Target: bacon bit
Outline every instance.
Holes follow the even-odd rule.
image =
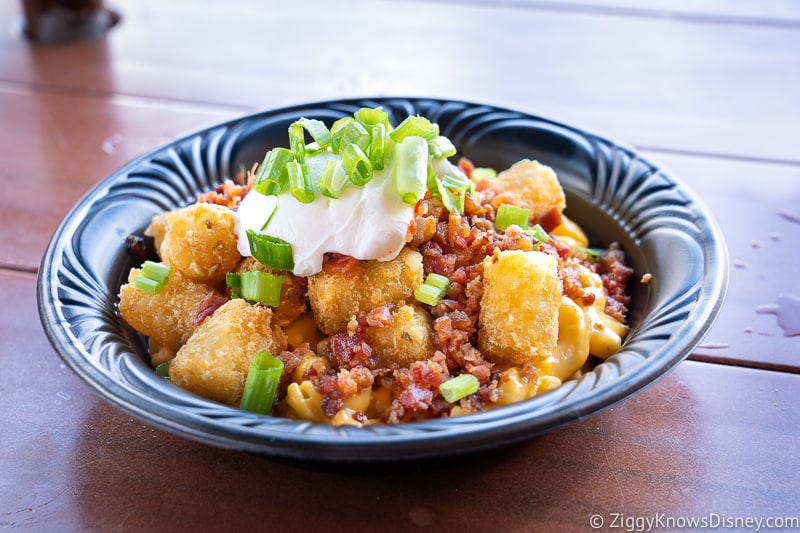
[[[562,224],[562,215],[560,210],[554,206],[538,217],[535,223],[537,223],[548,233],[557,227]]]
[[[367,325],[371,327],[388,327],[393,323],[392,314],[392,308],[395,306],[391,303],[387,303],[374,308],[365,315],[364,319]]]
[[[327,252],[323,258],[323,272],[330,274],[346,272],[358,266],[360,261],[354,257],[333,252]]]
[[[475,167],[471,160],[470,160],[465,157],[461,157],[457,163],[457,167],[469,178],[472,179],[473,171]]]
[[[195,316],[191,322],[191,326],[196,326],[202,323],[207,318],[211,315],[228,300],[210,293],[205,296],[198,305]]]
[[[213,191],[200,195],[197,200],[197,203],[208,203],[225,206],[234,210],[237,209],[242,200],[249,191],[251,186],[238,184],[230,180],[225,180],[222,184],[218,185]]]

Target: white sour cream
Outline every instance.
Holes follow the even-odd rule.
[[[414,206],[403,202],[394,183],[394,160],[387,158],[386,167],[381,171],[375,171],[371,180],[362,187],[347,183],[339,199],[328,198],[315,188],[315,200],[307,204],[298,201],[286,191],[277,196],[265,196],[252,189],[244,198],[235,216],[235,226],[238,237],[238,250],[244,257],[251,254],[246,233],[248,229],[283,239],[293,245],[294,275],[309,276],[322,271],[323,256],[327,252],[334,252],[363,260],[390,260],[397,256],[405,244],[407,231],[414,214]],[[337,156],[330,153],[321,153],[306,158],[313,183],[317,183],[326,161]],[[260,230],[275,208],[274,215],[265,229]]]

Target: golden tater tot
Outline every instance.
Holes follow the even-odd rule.
[[[554,355],[558,342],[559,324],[558,320],[562,289],[558,273],[558,264],[555,258],[542,252],[513,250],[500,252],[484,260],[484,289],[479,316],[479,348],[498,362],[521,365],[527,362],[535,363]]]
[[[196,282],[215,283],[223,281],[227,273],[235,268],[241,257],[238,251],[234,218],[229,208],[207,203],[201,203],[167,213],[166,226],[161,245],[159,249],[162,260]],[[157,229],[153,232],[158,235]]]
[[[174,354],[193,332],[195,319],[200,302],[214,292],[202,284],[197,283],[185,277],[179,271],[175,271],[159,294],[151,294],[133,287],[129,283],[122,286],[120,290],[119,312],[124,320],[140,333],[150,337],[153,342],[168,353]],[[134,268],[129,273],[129,282],[140,273],[140,269]],[[156,356],[157,360],[164,357]]]
[[[388,261],[361,261],[358,266],[342,272],[331,273],[321,272],[308,278],[308,298],[320,329],[324,334],[332,334],[342,329],[352,317],[370,310],[384,303],[395,303],[412,298],[414,289],[423,281],[423,267],[421,253],[405,247],[395,259]]]
[[[258,351],[267,350],[276,355],[286,349],[286,336],[275,323],[271,308],[259,305],[251,305],[241,299],[234,299],[227,302],[201,323],[178,353],[170,366],[170,379],[178,386],[210,399],[232,405],[238,405],[243,391],[252,356]]]
[[[392,314],[392,323],[385,327],[369,327],[366,331],[373,347],[384,360],[397,363],[403,366],[408,366],[415,361],[426,359],[433,353],[433,326],[431,316],[417,305],[404,305],[395,310]]]
[[[551,213],[550,217],[555,219],[553,226],[557,226],[560,222],[560,216],[566,206],[565,194],[554,171],[549,166],[543,165],[536,161],[525,159],[514,164],[510,168],[499,173],[495,179],[495,184],[512,193],[518,198],[521,206],[530,209],[532,220],[536,221],[547,217],[549,212],[555,214],[555,218]]]

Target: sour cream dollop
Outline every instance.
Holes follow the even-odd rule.
[[[298,276],[309,276],[322,271],[323,257],[326,252],[334,252],[363,260],[387,261],[397,256],[405,244],[407,232],[414,215],[414,206],[404,202],[398,193],[394,181],[394,160],[387,160],[384,170],[375,171],[371,180],[363,186],[347,185],[338,199],[327,198],[316,187],[314,201],[306,204],[298,201],[286,191],[276,196],[265,196],[252,189],[244,198],[235,215],[235,227],[238,237],[238,250],[244,256],[252,255],[246,233],[248,229],[285,240],[292,245],[294,264],[293,273]],[[339,157],[327,151],[306,158],[312,180],[316,184],[327,159]],[[261,229],[274,209],[274,214],[265,229]]]

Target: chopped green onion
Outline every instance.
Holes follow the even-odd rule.
[[[132,279],[130,283],[131,287],[148,293],[154,295],[159,294],[163,289],[163,285],[156,281],[141,275],[138,275]]]
[[[314,199],[314,191],[310,176],[310,173],[307,164],[296,161],[292,161],[287,164],[287,169],[289,189],[293,197],[302,203],[311,203]]]
[[[305,138],[302,126],[297,121],[288,128],[290,150],[294,156],[295,160],[300,163],[305,163]]]
[[[333,145],[334,151],[340,153],[351,145],[356,145],[363,151],[369,146],[370,140],[370,135],[365,126],[354,120],[346,123],[332,134],[333,138]]]
[[[155,373],[159,376],[168,380],[170,380],[169,372],[170,366],[172,359],[167,361],[160,364],[155,367]]]
[[[240,294],[243,299],[252,302],[259,302],[274,307],[280,306],[280,298],[283,276],[257,270],[245,271],[240,273],[240,279],[241,287]]]
[[[421,302],[432,306],[437,304],[444,296],[449,286],[449,280],[447,277],[433,273],[429,273],[426,277],[425,281],[415,289],[414,295],[417,300]]]
[[[332,141],[332,137],[330,131],[321,120],[309,119],[302,117],[294,123],[300,126],[308,132],[314,140],[319,150],[330,145]],[[308,144],[306,147],[307,151],[310,150]]]
[[[396,147],[396,187],[404,202],[413,205],[424,196],[428,174],[428,143],[420,136],[411,136],[403,139]]]
[[[277,195],[282,191],[287,179],[286,165],[295,158],[294,154],[286,148],[276,148],[266,153],[263,163],[258,170],[257,175],[252,188],[263,195]]]
[[[581,252],[591,257],[596,257],[600,256],[603,252],[604,250],[600,248],[577,248],[576,250],[577,252]]]
[[[478,391],[480,386],[479,380],[473,375],[468,373],[464,373],[456,377],[444,382],[439,385],[439,391],[443,398],[449,403],[453,403]]]
[[[450,283],[449,279],[445,276],[431,272],[426,277],[425,284],[427,284],[438,288],[442,290],[446,290]]]
[[[430,151],[433,157],[437,159],[450,157],[456,154],[457,150],[451,141],[446,136],[438,136],[428,142]]]
[[[267,227],[276,213],[278,205],[276,204],[268,217],[265,222],[262,226],[260,230],[261,231],[263,232]]]
[[[374,170],[382,170],[384,167],[385,159],[386,137],[386,127],[383,123],[379,123],[371,127],[370,132],[370,143],[367,152],[371,163]]]
[[[231,289],[231,298],[241,298],[241,279],[240,274],[236,273],[226,273],[226,286]]]
[[[349,144],[345,146],[340,154],[342,158],[344,169],[350,179],[355,185],[360,186],[364,185],[370,181],[372,177],[372,166],[370,161],[361,147],[356,144]]]
[[[439,128],[437,124],[433,124],[426,118],[419,116],[409,116],[396,127],[390,134],[391,138],[396,142],[400,142],[405,138],[411,136],[418,136],[423,137],[426,141],[434,139],[439,135]]]
[[[442,203],[450,212],[463,213],[466,193],[471,187],[471,182],[455,176],[446,175],[437,181],[437,187],[442,199]]]
[[[267,350],[256,352],[252,357],[240,404],[240,409],[265,415],[271,411],[284,365],[282,361],[274,356]]]
[[[504,231],[512,225],[516,225],[525,230],[528,228],[530,213],[529,209],[516,206],[509,204],[502,204],[498,207],[495,223],[495,227],[500,230]]]
[[[266,265],[278,270],[292,270],[294,266],[291,244],[284,240],[279,238],[257,233],[252,230],[246,230],[251,253],[254,258],[262,264]]]
[[[139,273],[132,279],[130,283],[132,287],[149,293],[154,295],[158,294],[162,291],[174,271],[171,266],[151,261],[145,261]]]
[[[477,167],[472,170],[472,179],[489,179],[493,178],[497,176],[497,171],[491,168],[481,167]]]
[[[442,292],[439,288],[424,283],[415,288],[414,295],[415,299],[422,303],[433,306],[437,304],[441,300]]]
[[[323,195],[332,198],[339,198],[344,187],[348,181],[348,177],[346,172],[340,159],[330,159],[325,163],[318,182],[318,186]]]
[[[388,128],[389,124],[388,114],[380,106],[375,108],[367,108],[365,107],[361,108],[354,113],[354,119],[366,126],[373,126],[381,124],[386,128]]]
[[[525,231],[535,239],[537,244],[548,240],[549,236],[545,230],[538,224],[533,225],[535,226],[528,227]]]

